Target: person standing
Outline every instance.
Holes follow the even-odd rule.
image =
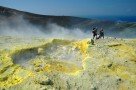
[[[104,32],[103,27],[100,31],[99,35],[101,35],[99,37],[104,39]]]
[[[92,35],[93,33],[93,39],[95,39],[96,38],[97,40],[97,28],[93,28]]]

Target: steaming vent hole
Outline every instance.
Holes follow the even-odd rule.
[[[29,65],[29,61],[31,61],[35,59],[36,58],[42,58],[43,60],[47,60],[49,59],[53,61],[54,60],[58,60],[67,62],[71,62],[77,64],[79,65],[77,66],[81,65],[82,61],[82,56],[79,50],[74,48],[73,47],[68,45],[54,44],[50,44],[48,45],[47,45],[43,47],[32,48],[30,49],[21,50],[13,55],[12,60],[13,58],[13,63],[16,64],[20,64],[18,65],[24,66]]]

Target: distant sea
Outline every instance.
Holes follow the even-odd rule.
[[[120,22],[125,22],[123,21],[128,22],[136,22],[136,16],[88,16],[84,18],[96,19],[105,20],[117,21]]]

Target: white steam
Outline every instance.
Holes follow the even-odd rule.
[[[11,19],[2,21],[2,23],[0,25],[1,26],[0,29],[0,33],[1,35],[14,36],[26,37],[37,36],[43,36],[44,35],[39,29],[39,28],[29,23],[28,21],[23,19],[22,16],[17,16],[19,17],[15,17]]]
[[[33,25],[26,20],[22,18],[24,17],[21,16],[17,16],[19,17],[14,17],[13,19],[13,16],[10,20],[10,17],[8,20],[4,19],[2,20],[4,21],[0,21],[1,22],[0,25],[0,35],[12,36],[27,37],[38,37],[53,38],[57,38],[72,39],[76,39],[89,38],[91,37],[91,33],[89,32],[83,32],[83,30],[77,28],[75,29],[69,29],[59,26],[58,25],[53,23],[49,23],[47,26],[48,29],[44,29],[39,26],[35,25]]]
[[[69,29],[59,26],[55,24],[48,24],[49,30],[50,30],[49,34],[44,35],[48,37],[59,38],[73,39],[78,39],[87,38],[91,36],[91,33],[89,32],[84,33],[86,32],[82,32],[84,31],[78,28],[73,29]]]

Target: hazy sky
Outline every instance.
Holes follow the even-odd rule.
[[[12,8],[16,9],[30,12],[35,13],[49,15],[63,15],[80,16],[99,16],[112,15],[116,15],[123,16],[121,15],[130,16],[136,16],[136,0],[0,0],[0,6],[3,6]]]

